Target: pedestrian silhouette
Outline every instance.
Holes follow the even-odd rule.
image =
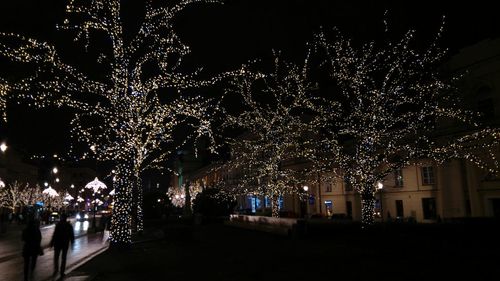
[[[59,257],[62,251],[60,273],[62,279],[65,274],[66,261],[67,253],[69,247],[70,241],[73,246],[74,242],[74,233],[72,225],[66,220],[68,215],[62,213],[60,220],[56,225],[50,244],[51,247],[54,247],[54,277],[56,276],[59,270]]]
[[[33,273],[36,266],[37,259],[38,255],[42,255],[43,251],[41,247],[41,240],[42,238],[40,230],[38,221],[34,219],[29,219],[28,223],[26,227],[22,233],[22,240],[24,243],[22,254],[24,259],[24,280],[28,280],[33,277]]]

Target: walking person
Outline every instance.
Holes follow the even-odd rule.
[[[33,277],[34,269],[35,269],[38,255],[43,255],[43,251],[41,247],[41,238],[42,240],[41,232],[39,228],[39,222],[34,219],[29,219],[28,223],[26,227],[22,233],[22,239],[24,243],[23,250],[22,254],[24,259],[24,280],[26,281]]]
[[[54,247],[54,271],[53,276],[55,277],[59,271],[59,257],[62,252],[60,271],[61,277],[64,277],[65,273],[66,261],[67,253],[70,242],[73,246],[74,242],[74,233],[72,225],[67,221],[67,215],[62,213],[60,220],[56,225],[50,244],[51,247]]]

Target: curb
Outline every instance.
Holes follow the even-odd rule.
[[[89,255],[85,257],[79,261],[66,267],[66,275],[65,280],[69,280],[74,276],[70,276],[71,272],[72,272],[76,269],[89,261],[95,257],[108,250],[109,246],[110,245],[108,245]],[[44,281],[50,281],[54,280],[53,276],[48,278],[43,280]],[[89,277],[83,280],[94,280],[92,279],[96,276],[87,276]]]

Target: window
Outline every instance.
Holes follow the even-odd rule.
[[[395,183],[395,187],[399,187],[399,188],[403,187],[404,183],[403,178],[403,174],[401,169],[399,169],[394,172]]]
[[[326,212],[327,215],[330,216],[333,214],[333,204],[332,200],[326,200],[324,201]]]
[[[267,196],[265,196],[264,201],[264,207],[269,208],[267,207],[271,207],[271,201],[269,197]]]
[[[397,218],[402,218],[404,217],[404,213],[403,200],[395,200],[396,208],[396,214]]]
[[[435,198],[422,198],[422,204],[424,219],[436,219],[437,217],[436,206],[436,202]]]
[[[344,179],[345,187],[345,191],[353,191],[353,188],[348,178],[347,177]]]
[[[431,166],[426,166],[421,168],[422,174],[422,184],[425,185],[432,185],[435,183],[433,167]]]
[[[256,200],[255,196],[251,195],[248,195],[248,202],[251,207],[251,211],[252,213],[256,213],[256,208],[257,210],[256,204]]]
[[[492,206],[493,215],[496,219],[500,218],[500,198],[492,198],[491,200],[490,198],[491,208]]]
[[[331,184],[327,184],[326,187],[326,192],[332,192],[332,185]]]
[[[351,218],[352,218],[353,210],[352,202],[350,201],[346,201],[346,212],[348,217]]]

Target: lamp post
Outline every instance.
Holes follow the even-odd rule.
[[[85,188],[94,190],[93,191],[93,221],[92,223],[94,231],[96,228],[96,206],[97,208],[96,199],[96,195],[98,192],[99,194],[101,189],[106,189],[107,187],[103,182],[99,181],[97,177],[92,181],[90,182],[85,186]]]
[[[0,145],[0,151],[3,153],[1,154],[5,154],[6,151],[8,147],[5,142],[2,142]],[[5,157],[2,157],[2,162],[0,166],[3,168],[3,167],[7,167],[9,165],[6,162],[6,161]]]
[[[305,213],[304,217],[306,218],[309,212],[309,196],[310,196],[308,192],[309,188],[309,187],[305,185],[304,187],[303,185],[303,189],[306,194],[307,198],[306,196],[305,205],[306,203]]]
[[[384,217],[383,210],[383,183],[379,181],[377,184],[377,190],[379,191],[380,203],[380,207],[381,219],[382,223],[384,220],[383,215]]]
[[[76,201],[77,201],[77,208],[80,209],[79,205],[80,203],[85,201],[79,194]]]
[[[64,201],[67,202],[66,207],[66,213],[67,211],[67,205],[71,204],[70,203],[70,201],[74,200],[74,197],[72,196],[68,193],[67,192],[65,198],[64,196]]]

